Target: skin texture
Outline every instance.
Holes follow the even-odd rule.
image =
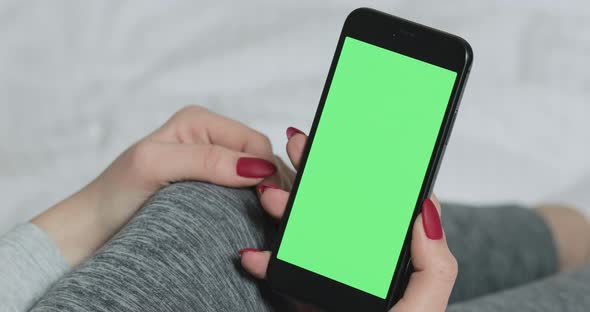
[[[440,218],[428,217],[429,223],[439,222],[426,228],[421,214],[414,223],[411,247],[412,260],[416,271],[411,275],[409,284],[403,297],[390,311],[397,312],[432,311],[445,311],[458,271],[457,262],[448,248],[445,235],[431,235],[434,239],[427,237],[426,232],[433,233],[438,230],[436,226],[440,227]],[[282,218],[289,195],[288,191],[274,187],[259,188],[260,201],[263,207],[269,214],[277,220]],[[246,270],[254,276],[261,279],[265,279],[268,263],[271,255],[269,251],[258,251],[254,249],[247,248],[240,251],[241,263]],[[289,130],[288,135],[287,152],[294,167],[298,168],[301,156],[307,137],[299,131]],[[298,311],[320,311],[315,308],[301,303],[297,303]],[[440,217],[440,205],[434,195],[431,199],[436,208],[436,212]]]
[[[272,153],[271,143],[266,136],[238,122],[221,116],[197,106],[188,106],[175,114],[161,127],[126,150],[101,174],[93,181],[76,193],[34,218],[32,222],[45,230],[56,244],[67,261],[74,267],[89,257],[125,224],[151,195],[171,182],[183,180],[204,181],[231,187],[241,187],[254,186],[262,182],[271,182],[288,188],[293,174],[281,160]]]

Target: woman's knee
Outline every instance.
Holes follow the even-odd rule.
[[[169,231],[179,232],[189,236],[199,236],[200,240],[204,237],[208,237],[212,240],[228,240],[232,242],[252,243],[263,241],[267,227],[268,220],[261,207],[254,190],[247,188],[231,188],[200,182],[178,182],[170,185],[162,189],[148,200],[138,214],[130,223],[128,227],[147,229],[165,227]]]
[[[164,188],[147,201],[142,209],[119,233],[90,259],[62,278],[38,304],[35,311],[51,311],[59,302],[61,311],[90,311],[109,306],[116,311],[130,310],[135,311],[186,310],[187,306],[198,307],[204,311],[217,310],[204,308],[238,304],[233,302],[227,302],[229,296],[254,305],[265,307],[255,282],[245,277],[237,267],[237,251],[245,246],[259,246],[263,244],[264,223],[255,193],[249,189],[234,189],[196,182],[181,182]],[[158,298],[169,298],[165,302]]]

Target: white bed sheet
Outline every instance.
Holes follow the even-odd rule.
[[[185,104],[199,104],[240,120],[268,134],[280,155],[284,155],[285,128],[292,125],[308,130],[313,116],[341,25],[347,13],[357,6],[370,6],[462,35],[471,42],[476,54],[470,81],[435,190],[444,199],[481,203],[503,201],[535,202],[541,200],[558,200],[578,205],[590,214],[590,121],[590,81],[588,57],[590,53],[590,1],[472,1],[468,0],[438,1],[267,1],[44,1],[33,1],[0,1],[0,195],[0,233],[29,218],[75,190],[95,176],[125,147],[161,123],[172,113]]]

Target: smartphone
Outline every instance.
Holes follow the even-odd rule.
[[[472,61],[472,50],[466,41],[456,36],[368,8],[359,8],[348,15],[343,27],[282,222],[278,231],[266,277],[272,289],[329,311],[387,311],[403,294],[411,270],[409,250],[413,223],[420,211],[423,200],[429,196],[455,119]]]

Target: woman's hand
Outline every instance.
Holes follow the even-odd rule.
[[[433,197],[424,201],[421,215],[417,218],[413,228],[411,247],[412,261],[415,271],[410,278],[409,284],[403,296],[390,311],[401,312],[436,311],[444,311],[454,284],[458,269],[456,260],[448,248],[440,220],[440,206],[437,199]],[[283,216],[289,193],[277,186],[261,184],[258,188],[261,204],[268,213],[278,220]],[[251,248],[247,248],[240,251],[242,266],[256,278],[265,279],[268,263],[271,255],[269,251],[260,251]],[[297,170],[307,137],[299,131],[292,128],[286,132],[289,138],[287,145],[287,151],[293,165]],[[315,311],[314,307],[298,304],[300,311]]]
[[[151,195],[164,186],[174,181],[187,180],[196,180],[234,187],[244,187],[256,185],[266,179],[278,183],[292,175],[273,153],[269,139],[260,133],[240,123],[210,112],[203,107],[189,106],[179,111],[161,127],[123,152],[102,174],[80,191],[36,217],[31,221],[45,230],[54,241],[68,262],[74,266],[88,257],[122,227]],[[276,165],[283,169],[278,175]]]

